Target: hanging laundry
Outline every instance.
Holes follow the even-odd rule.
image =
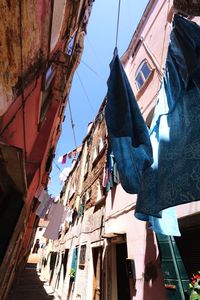
[[[35,199],[36,197],[39,201],[39,198],[40,194],[44,191],[44,187],[42,185],[38,187],[35,193]]]
[[[77,154],[81,152],[82,148],[82,145],[78,147],[70,152],[67,153],[63,155],[58,158],[58,162],[64,164],[66,163],[68,157],[70,159],[76,157]]]
[[[62,164],[65,164],[67,159],[67,154],[65,154],[64,156],[63,154],[62,160]]]
[[[68,224],[72,222],[73,209],[72,209],[68,207],[67,210],[67,214],[65,220]]]
[[[149,228],[153,230],[156,234],[157,233],[170,236],[181,236],[177,219],[176,211],[174,207],[170,207],[162,211],[162,217],[160,218],[158,218],[150,216],[149,217],[147,220],[149,224]]]
[[[59,231],[62,220],[64,209],[64,208],[63,204],[59,203],[53,203],[51,208],[52,214],[48,225],[45,231],[43,236],[46,238],[53,240],[57,240],[59,235]]]
[[[171,207],[164,210],[164,211],[160,212],[160,217],[154,217],[150,215],[143,214],[135,212],[135,217],[143,221],[145,221],[149,223],[149,228],[153,230],[156,233],[158,233],[166,235],[176,236],[180,236],[180,234],[176,213],[175,207]],[[154,163],[152,164],[151,169],[157,162],[158,153],[159,147],[159,143],[154,134],[151,134],[150,139],[151,137],[151,141],[153,152]],[[152,124],[155,124],[154,119],[157,120],[157,115],[155,111],[155,118],[153,119]]]
[[[103,178],[103,182],[102,184],[106,191],[107,192],[119,183],[119,175],[117,169],[117,165],[115,161],[113,152],[111,151],[110,147],[108,147],[107,158],[107,162],[104,171]]]
[[[111,149],[115,155],[113,157],[113,161],[115,156],[117,168],[119,171],[120,181],[126,192],[133,193],[138,193],[140,188],[142,174],[146,168],[150,166],[153,161],[153,156],[149,133],[133,94],[130,86],[119,61],[117,61],[118,69],[118,73],[122,72],[121,77],[112,75],[112,65],[111,69],[112,86],[109,88],[110,78],[108,83],[108,102],[106,108],[106,119]],[[176,213],[174,209],[164,210],[162,218],[161,217],[161,213],[157,218],[153,216],[149,216],[142,214],[136,214],[136,217],[141,220],[149,222],[149,228],[158,233],[169,235],[180,236],[180,233],[176,216]],[[108,158],[107,162],[111,161],[110,165],[106,171],[104,181],[107,179],[106,189],[107,193],[113,186],[113,178],[109,176],[109,169],[113,171],[113,165],[112,161]],[[113,89],[120,86],[120,80],[122,81],[120,91]],[[154,147],[154,156],[156,151],[156,145],[152,143]],[[109,100],[109,94],[111,101]]]
[[[157,143],[157,151],[154,155],[154,162],[152,166],[145,169],[143,173],[140,190],[137,201],[136,210],[136,214],[150,215],[158,217],[161,216],[161,211],[169,207],[194,201],[200,199],[200,99],[200,28],[197,24],[186,19],[178,15],[174,16],[173,26],[166,64],[166,68],[161,89],[159,94],[159,98],[151,128],[151,136]]]
[[[38,202],[42,202],[44,197],[45,197],[47,192],[44,188],[43,186],[40,186],[37,190],[35,194],[35,197],[40,201]]]
[[[53,197],[52,199],[48,194],[47,191],[44,190],[42,193],[42,197],[43,197],[41,200],[41,193],[39,197],[41,202],[39,206],[36,211],[36,216],[37,214],[40,218],[44,218],[53,201]]]
[[[107,96],[108,98],[105,110],[105,115],[109,138],[110,145],[116,161],[121,184],[125,191],[133,194],[138,193],[140,185],[140,179],[143,171],[152,164],[152,150],[148,130],[141,113],[122,65],[117,54],[115,54],[110,66],[111,70],[109,79],[108,80],[108,92]]]

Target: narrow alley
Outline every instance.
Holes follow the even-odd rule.
[[[53,292],[48,293],[48,289],[47,288],[47,292],[44,287],[44,281],[41,281],[39,277],[38,273],[36,269],[37,265],[35,264],[27,264],[24,269],[17,282],[16,282],[14,287],[10,293],[10,295],[8,295],[7,300],[20,300],[24,299],[33,300],[46,300],[55,299],[54,296],[48,295],[52,293]]]
[[[200,300],[200,244],[198,240],[200,231],[200,0],[42,0],[0,0],[0,231],[0,300]]]

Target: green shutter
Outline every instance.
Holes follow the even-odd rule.
[[[161,263],[161,267],[163,272],[164,282],[166,288],[167,296],[167,300],[183,300],[187,299],[187,295],[189,282],[188,276],[187,274],[174,238],[170,236],[160,235],[162,234],[157,234],[157,239],[159,247]]]
[[[76,275],[77,266],[78,254],[78,247],[76,247],[75,249],[74,247],[73,253],[71,266],[71,270],[74,270],[75,274],[74,272],[74,279]]]

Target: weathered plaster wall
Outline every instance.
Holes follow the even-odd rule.
[[[50,15],[50,0],[41,1],[37,0],[24,1],[26,0],[19,1],[15,0],[10,1],[2,0],[0,6],[0,34],[1,38],[0,49],[0,95],[1,99],[0,106],[0,115],[4,114],[10,105],[15,100],[16,86],[19,85],[19,77],[23,76],[27,77],[29,72],[33,71],[32,68],[37,68],[38,61],[40,62],[41,58],[46,56],[48,49]],[[23,59],[23,67],[21,61],[21,54]]]
[[[133,295],[131,299],[135,299],[139,300],[146,299],[148,294],[148,300],[154,300],[156,296],[160,300],[166,300],[165,292],[162,280],[162,275],[158,256],[159,254],[155,237],[153,231],[147,230],[146,223],[138,220],[134,217],[134,211],[136,199],[136,195],[127,194],[119,184],[114,193],[110,192],[109,193],[106,199],[105,220],[105,235],[122,234],[126,234],[127,242],[128,258],[133,259],[135,263],[136,279],[135,294],[133,290],[131,291]],[[156,271],[156,278],[147,282],[144,277],[146,265],[149,263],[152,263]],[[130,285],[130,289],[133,289],[133,285]],[[112,300],[116,299],[112,295]]]

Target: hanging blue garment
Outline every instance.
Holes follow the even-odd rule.
[[[105,113],[111,149],[107,152],[110,154],[112,149],[115,159],[116,160],[122,186],[128,193],[135,193],[139,192],[141,176],[144,168],[150,166],[153,158],[148,131],[132,91],[125,73],[118,57],[114,57],[114,60],[111,64],[111,74],[108,83],[108,100]],[[149,228],[158,233],[167,235],[180,236],[176,214],[174,208],[164,210],[162,218],[158,218],[141,214],[137,214],[136,217],[141,220],[149,222]],[[114,184],[110,175],[107,182],[107,192],[112,188]],[[109,169],[113,171],[113,165],[117,166],[111,163],[111,157],[108,156],[107,160]],[[153,143],[153,151],[155,156],[157,149],[157,143]]]
[[[162,217],[160,218],[158,218],[150,216],[149,217],[147,221],[149,222],[149,228],[153,230],[156,234],[157,233],[170,236],[181,236],[180,232],[177,218],[176,211],[174,207],[170,207],[162,211]]]
[[[119,183],[118,173],[116,164],[113,152],[111,150],[110,145],[108,148],[107,155],[106,172],[106,183],[105,181],[106,192],[108,192]]]
[[[149,228],[153,230],[156,233],[167,235],[176,236],[180,236],[180,232],[178,224],[177,216],[176,215],[176,211],[174,207],[170,207],[160,212],[160,217],[154,217],[150,215],[139,213],[135,212],[135,217],[143,221],[149,222],[148,223]],[[165,104],[162,108],[162,104],[163,103],[159,102],[155,110],[154,117],[152,122],[152,126],[155,130],[155,132],[152,132],[151,137],[150,135],[152,145],[154,162],[152,166],[151,165],[151,169],[156,168],[157,168],[158,156],[159,142],[157,133],[157,129],[156,122],[158,118],[160,110],[162,109],[163,114],[165,109],[167,113],[167,107]],[[162,88],[160,93],[164,93],[163,92]]]
[[[141,113],[124,70],[119,59],[118,55],[115,55],[111,64],[111,70],[108,82],[108,91],[107,96],[108,98],[105,110],[105,115],[109,138],[110,145],[114,155],[118,171],[121,184],[125,191],[133,194],[138,193],[140,185],[140,179],[143,171],[152,164],[152,150],[148,130]]]
[[[138,196],[136,208],[136,215],[139,219],[141,215],[161,217],[161,211],[167,208],[186,203],[200,199],[200,27],[196,24],[180,16],[175,14],[166,64],[166,68],[161,89],[159,94],[159,98],[151,128],[151,136],[158,144],[156,152],[154,154],[154,162],[151,167],[145,169],[142,177],[140,190]]]

